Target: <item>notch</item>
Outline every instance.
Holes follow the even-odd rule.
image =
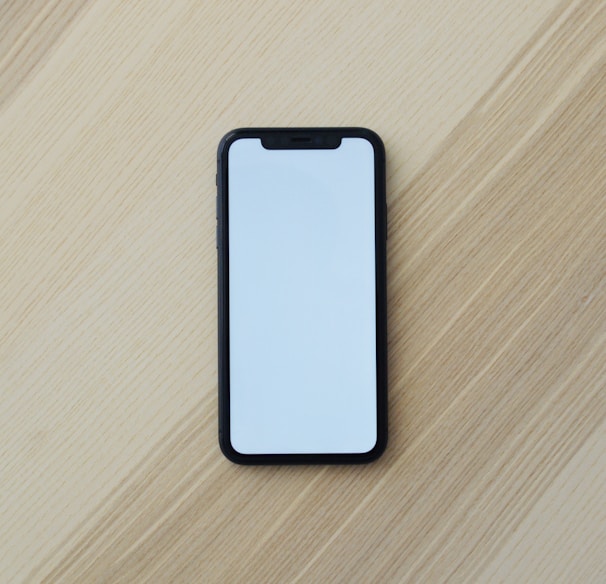
[[[265,134],[261,136],[261,141],[264,148],[272,150],[283,149],[335,149],[339,147],[341,143],[341,136],[335,133],[309,130],[301,129],[303,130],[288,130],[282,131],[278,130]]]

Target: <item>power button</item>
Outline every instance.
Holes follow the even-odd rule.
[[[384,208],[384,226],[385,238],[387,241],[388,237],[388,227],[387,210],[387,206],[385,203]]]

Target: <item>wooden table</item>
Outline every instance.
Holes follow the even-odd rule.
[[[3,0],[0,17],[0,582],[532,582],[606,582],[606,3],[597,0],[306,2]],[[231,128],[251,125],[363,125],[382,135],[388,152],[390,445],[380,462],[362,467],[237,467],[223,458],[217,446],[217,354],[214,154],[220,137]]]

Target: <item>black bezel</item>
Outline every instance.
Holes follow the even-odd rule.
[[[218,301],[219,330],[218,334],[219,372],[219,441],[222,452],[230,461],[241,464],[329,464],[366,463],[377,459],[385,450],[387,443],[387,339],[386,254],[387,224],[386,213],[385,154],[383,142],[375,132],[364,128],[244,128],[233,130],[224,136],[218,147],[217,194]],[[232,143],[241,138],[259,138],[266,144],[276,144],[276,148],[335,148],[343,137],[357,137],[366,139],[372,144],[375,155],[375,242],[377,399],[377,441],[373,449],[364,453],[272,454],[243,454],[236,451],[230,442],[229,373],[229,287],[228,212],[228,151]],[[314,138],[323,143],[318,147]]]

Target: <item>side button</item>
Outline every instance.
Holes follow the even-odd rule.
[[[387,211],[387,207],[385,203],[384,210],[384,222],[385,238],[387,241],[388,237],[388,228]]]

